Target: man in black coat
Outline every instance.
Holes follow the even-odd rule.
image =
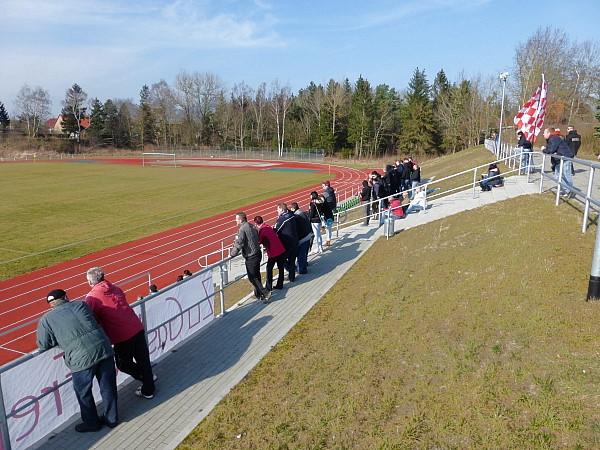
[[[565,138],[565,141],[569,146],[573,152],[575,158],[581,145],[581,137],[574,128],[573,126],[569,125],[567,128],[567,134]],[[572,166],[572,173],[574,176],[574,169]]]
[[[297,273],[302,274],[307,274],[307,258],[309,249],[313,235],[312,228],[309,217],[305,212],[301,210],[297,202],[293,202],[290,206],[290,211],[293,212],[296,218],[296,223],[299,241],[297,255],[297,266],[296,264]]]
[[[295,282],[295,263],[299,242],[295,215],[290,211],[288,209],[286,203],[280,203],[277,207],[277,211],[279,216],[275,225],[274,229],[279,237],[286,251],[286,267],[289,273],[289,282]]]

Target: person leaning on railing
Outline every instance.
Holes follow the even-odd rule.
[[[54,289],[46,296],[45,300],[51,308],[39,321],[37,329],[37,346],[42,350],[48,350],[54,347],[60,347],[64,352],[64,362],[71,371],[73,387],[79,405],[82,422],[75,426],[76,432],[94,432],[100,430],[103,424],[113,428],[118,422],[116,373],[110,341],[95,319],[91,309],[85,302],[79,301],[70,302],[66,292],[61,289]],[[104,415],[101,419],[98,415],[92,391],[93,378],[97,379],[104,406]]]

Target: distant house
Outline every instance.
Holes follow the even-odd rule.
[[[57,118],[49,119],[46,123],[47,128],[49,133],[62,134],[63,132],[62,124],[63,120],[63,114],[59,114]],[[90,115],[86,115],[80,119],[80,125],[82,129],[82,132],[89,127],[90,123]]]

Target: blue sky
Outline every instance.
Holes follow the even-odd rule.
[[[600,0],[563,1],[501,0],[348,0],[342,1],[310,0],[0,0],[0,99],[11,114],[16,94],[22,85],[40,86],[51,93],[53,114],[59,114],[66,89],[76,82],[93,98],[131,98],[138,103],[142,85],[155,83],[163,79],[172,85],[178,71],[216,73],[228,88],[241,81],[254,88],[264,81],[269,86],[274,80],[290,85],[294,94],[312,81],[318,84],[348,78],[353,84],[360,74],[373,85],[385,83],[399,90],[405,89],[416,67],[424,69],[430,83],[441,68],[452,82],[462,73],[466,76],[494,76],[512,67],[516,47],[539,29],[549,25],[563,28],[572,40],[598,40],[597,22],[600,15]]]

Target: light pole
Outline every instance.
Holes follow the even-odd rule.
[[[503,115],[504,111],[505,91],[506,83],[509,73],[504,71],[500,76],[500,80],[502,81],[502,94],[501,109],[500,122],[498,138],[497,156],[499,156],[501,145],[502,139],[502,135]]]

